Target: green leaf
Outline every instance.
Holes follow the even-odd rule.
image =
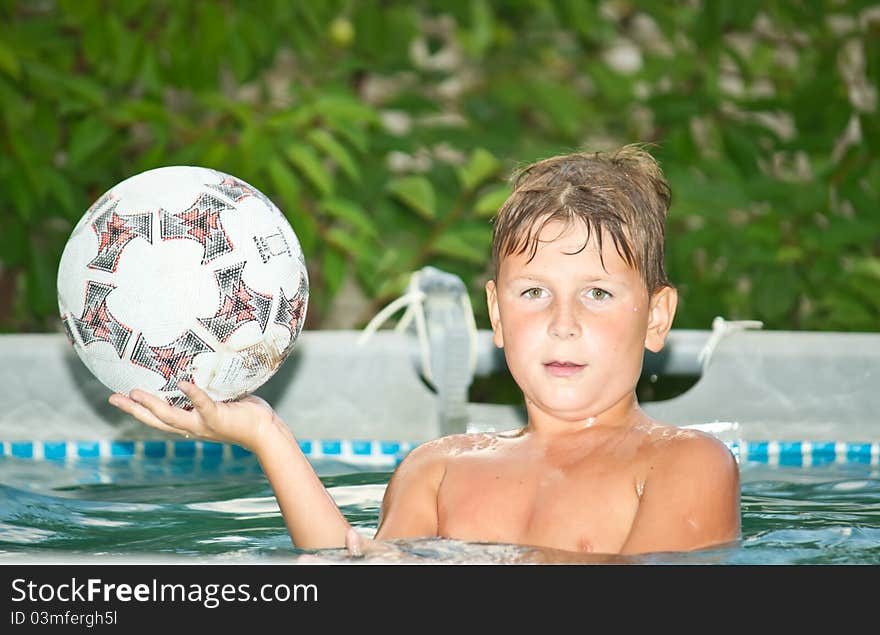
[[[776,261],[782,264],[798,263],[804,258],[804,252],[803,247],[791,245],[784,245],[779,248],[776,255]]]
[[[334,187],[334,182],[332,176],[324,166],[314,149],[304,144],[294,143],[287,147],[286,155],[312,185],[324,196],[332,194]]]
[[[863,274],[863,275],[874,278],[880,281],[880,258],[874,257],[863,257],[865,258],[860,258],[855,261],[852,269],[853,273]]]
[[[461,167],[457,170],[459,179],[466,191],[472,191],[486,180],[496,174],[500,168],[501,164],[491,153],[482,148],[477,148],[471,154],[467,164]]]
[[[6,194],[11,199],[13,208],[18,218],[25,221],[30,220],[33,214],[35,205],[34,196],[34,192],[28,187],[23,179],[9,179],[4,185],[6,190]]]
[[[170,117],[167,109],[160,104],[151,101],[143,100],[118,101],[110,114],[113,118],[113,121],[122,124],[130,124],[146,122],[167,123]]]
[[[325,292],[327,300],[332,299],[337,293],[343,282],[346,270],[346,260],[345,255],[334,249],[324,249],[322,256],[322,277],[325,283]]]
[[[795,305],[799,291],[799,280],[790,267],[780,267],[776,269],[766,271],[756,283],[753,293],[754,305],[758,312],[758,318],[763,319],[773,320],[780,319],[788,313]]]
[[[749,178],[758,174],[758,167],[756,158],[759,153],[756,144],[751,140],[751,136],[737,126],[729,125],[720,130],[727,155],[739,169],[743,176]]]
[[[309,141],[329,156],[350,179],[355,182],[360,181],[360,172],[358,166],[344,146],[337,141],[330,133],[322,129],[314,129],[309,133],[307,137]]]
[[[398,273],[385,278],[373,295],[380,298],[398,296],[402,295],[406,289],[411,277],[412,272],[408,271]]]
[[[465,35],[464,40],[471,54],[477,58],[482,58],[491,45],[495,28],[492,8],[486,0],[477,0],[470,3],[471,8],[470,13],[471,29],[463,35]]]
[[[379,118],[373,108],[358,101],[347,95],[333,94],[325,94],[318,98],[312,105],[312,109],[315,114],[335,122],[341,121],[352,122],[379,123]]]
[[[90,116],[74,124],[68,148],[68,166],[77,167],[83,164],[111,139],[114,132],[112,128],[95,116]]]
[[[27,297],[30,307],[35,313],[44,315],[57,311],[57,304],[56,269],[53,265],[55,254],[49,253],[32,242],[30,252],[30,262],[26,273]]]
[[[876,327],[876,314],[857,299],[837,292],[833,292],[817,301],[817,305],[827,311],[824,321],[828,328],[836,330],[845,330],[854,326],[860,330],[866,330]]]
[[[386,187],[389,192],[409,208],[425,219],[431,220],[435,218],[436,212],[435,208],[436,198],[433,186],[429,180],[422,176],[409,176],[390,180]]]
[[[69,180],[64,178],[59,172],[51,169],[46,169],[42,176],[47,183],[49,189],[52,193],[55,200],[59,203],[67,218],[73,220],[77,220],[85,210],[78,208],[76,201],[76,196]]]
[[[112,71],[114,82],[122,84],[128,83],[134,75],[136,68],[140,59],[140,39],[133,36],[117,17],[111,15],[107,23],[109,39],[112,43],[113,52],[110,57],[112,61]]]
[[[333,217],[347,222],[360,231],[369,236],[374,237],[378,235],[378,230],[373,220],[358,203],[348,200],[340,198],[329,198],[321,201],[319,205],[324,212]]]
[[[564,83],[546,81],[548,82],[535,82],[532,88],[535,99],[534,110],[550,130],[571,137],[577,135],[582,126],[589,103],[572,87]],[[609,76],[604,84],[599,84],[598,93],[610,96],[620,92],[616,99],[620,103],[628,99],[631,83],[598,65]],[[596,70],[590,76],[596,81]]]
[[[485,264],[487,257],[485,251],[476,247],[469,242],[461,235],[450,232],[441,235],[436,239],[431,247],[433,252],[442,255],[450,256],[456,259],[477,264]]]
[[[317,251],[319,239],[319,229],[318,224],[312,215],[299,210],[287,208],[281,210],[287,218],[299,241],[303,252],[307,260]]]
[[[265,121],[265,127],[270,130],[281,132],[288,132],[292,130],[298,130],[308,125],[313,115],[308,109],[302,108],[293,108],[280,111],[269,116]]]
[[[267,164],[266,168],[271,182],[280,200],[276,204],[281,210],[295,210],[300,197],[300,188],[298,179],[289,167],[280,159],[274,158]]]
[[[238,159],[251,170],[260,171],[266,168],[267,164],[276,154],[276,146],[275,139],[260,125],[249,117],[242,125],[237,149]]]
[[[104,88],[97,82],[90,78],[79,76],[65,78],[64,86],[69,92],[71,96],[80,98],[89,106],[102,109],[106,107],[106,97]]]
[[[236,37],[227,38],[226,46],[229,57],[230,65],[237,80],[242,83],[246,80],[251,73],[254,65],[253,55],[242,38]]]
[[[4,218],[3,231],[0,231],[0,263],[10,268],[19,266],[23,264],[28,252],[27,248],[28,242],[28,231],[25,223],[15,218]]]
[[[357,258],[362,258],[365,252],[365,245],[348,232],[338,227],[332,227],[326,233],[325,238],[328,243],[340,249],[344,254],[351,255]]]
[[[495,215],[511,193],[508,187],[499,187],[488,192],[479,197],[475,204],[474,208],[475,214],[479,217],[490,217]]]
[[[230,155],[231,148],[229,144],[221,140],[217,140],[208,144],[203,153],[200,162],[203,166],[220,168],[220,166],[225,166]]]
[[[357,124],[352,124],[345,122],[336,122],[333,127],[335,131],[357,150],[362,153],[366,153],[369,147],[369,142],[367,133],[361,125]]]
[[[0,39],[0,71],[6,72],[9,75],[16,80],[20,78],[21,70],[19,61],[13,49],[4,41]]]

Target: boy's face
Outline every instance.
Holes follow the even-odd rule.
[[[495,344],[503,347],[510,372],[523,392],[531,417],[537,414],[534,409],[559,419],[574,421],[597,418],[600,423],[602,413],[624,412],[636,405],[634,390],[641,372],[644,349],[660,350],[671,325],[677,297],[674,289],[667,287],[650,296],[639,273],[625,262],[618,253],[610,236],[603,235],[602,263],[594,236],[583,250],[587,228],[579,221],[565,231],[563,223],[551,222],[543,229],[535,257],[529,261],[529,253],[508,255],[501,260],[496,281],[487,282],[487,297]]]

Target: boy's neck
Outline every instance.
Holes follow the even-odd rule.
[[[637,425],[649,422],[650,418],[641,409],[634,393],[631,393],[601,413],[590,415],[582,413],[574,414],[551,412],[547,412],[532,402],[526,401],[528,420],[526,431],[537,436],[545,436],[549,437],[562,436],[591,429],[629,429]]]

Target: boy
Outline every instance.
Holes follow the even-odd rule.
[[[485,285],[495,345],[503,347],[510,372],[523,393],[529,420],[525,428],[513,432],[453,435],[421,444],[406,456],[390,479],[382,505],[376,539],[435,536],[478,542],[514,543],[544,549],[545,561],[590,561],[588,554],[629,554],[700,549],[736,540],[740,533],[738,465],[725,445],[711,435],[654,422],[639,407],[635,394],[645,348],[659,352],[671,327],[678,295],[667,279],[663,266],[665,221],[671,193],[658,165],[647,152],[629,145],[612,154],[572,154],[539,161],[519,173],[494,225],[493,250],[494,278]],[[294,545],[304,550],[346,546],[353,555],[384,548],[353,531],[319,480],[289,430],[264,401],[252,396],[233,403],[216,403],[194,385],[180,385],[196,406],[189,413],[141,391],[110,397],[111,403],[157,429],[242,446],[254,452],[273,488]]]

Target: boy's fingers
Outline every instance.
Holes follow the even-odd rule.
[[[353,528],[349,528],[347,532],[346,531],[345,542],[346,548],[350,556],[358,558],[359,557],[363,557],[363,551],[361,547],[361,538]]]
[[[180,381],[177,386],[190,400],[197,411],[204,416],[208,416],[212,414],[216,408],[216,403],[205,391],[193,383],[184,381]]]
[[[382,555],[397,556],[403,552],[397,547],[385,542],[367,538],[361,535],[353,528],[349,528],[346,533],[345,540],[346,549],[351,557],[360,558],[369,555]]]
[[[143,423],[160,431],[181,434],[186,432],[176,428],[167,424],[161,420],[146,408],[140,404],[125,396],[120,394],[114,394],[108,399],[109,403],[137,419]]]
[[[177,428],[181,432],[189,432],[189,428],[192,426],[193,418],[199,416],[180,408],[172,406],[163,399],[141,390],[134,390],[129,394],[130,399],[149,411],[154,417],[173,428]]]

